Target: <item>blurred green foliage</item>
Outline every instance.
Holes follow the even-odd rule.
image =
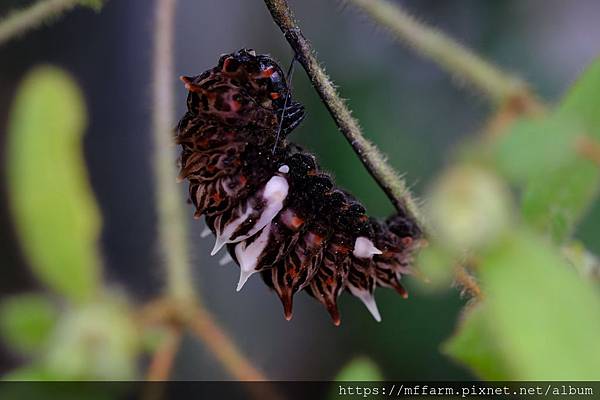
[[[24,354],[33,354],[44,349],[46,343],[46,339],[54,326],[58,311],[54,305],[48,301],[47,297],[40,294],[31,293],[16,296],[4,300],[0,305],[0,333],[10,347],[14,350]]]
[[[101,268],[97,245],[100,229],[100,216],[88,180],[82,149],[82,138],[86,123],[86,113],[83,96],[75,82],[65,73],[54,67],[38,67],[27,76],[19,89],[12,109],[7,146],[8,178],[10,204],[15,221],[15,225],[23,250],[38,278],[50,288],[78,302],[88,300],[96,294],[100,281]]]
[[[101,277],[102,260],[99,254],[98,243],[101,222],[99,212],[88,179],[82,148],[82,139],[87,119],[83,96],[78,86],[68,74],[58,68],[46,66],[36,68],[28,74],[19,88],[11,115],[7,148],[9,197],[15,225],[23,250],[36,277],[51,290],[51,294],[25,294],[6,299],[0,304],[0,335],[12,349],[31,361],[3,378],[16,380],[133,379],[137,374],[137,363],[140,347],[140,336],[132,312],[124,297],[104,287]]]
[[[584,216],[597,194],[600,175],[598,165],[584,158],[577,149],[577,140],[582,134],[598,138],[600,120],[596,111],[600,102],[600,61],[595,61],[554,112],[536,118],[517,121],[499,141],[492,144],[493,165],[522,195],[522,217],[511,218],[514,222],[483,249],[475,238],[461,247],[476,261],[478,275],[485,298],[475,307],[466,311],[458,333],[444,345],[445,352],[469,366],[482,378],[512,380],[600,380],[600,349],[595,338],[600,328],[600,293],[581,265],[595,258],[583,257],[584,249],[575,254],[571,245],[568,259],[562,245],[568,244],[579,220]],[[498,215],[498,204],[470,195],[471,201],[478,202],[480,215]],[[445,205],[444,212],[453,214],[447,205],[453,198],[443,193],[437,203]],[[518,215],[518,210],[506,205],[504,212],[506,217]],[[434,246],[448,246],[449,239],[439,235]],[[451,222],[452,216],[443,221],[437,221],[437,225]],[[481,223],[495,223],[495,216]],[[482,185],[471,178],[473,185]]]
[[[335,379],[337,381],[379,381],[383,380],[381,372],[375,363],[367,357],[360,357],[348,362],[338,374]]]

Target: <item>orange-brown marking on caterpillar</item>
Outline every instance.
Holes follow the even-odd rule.
[[[225,59],[223,65],[222,72],[228,75],[232,73],[229,71],[228,70],[230,65],[232,61],[232,57]]]
[[[258,79],[269,78],[275,73],[275,68],[271,66],[261,71],[257,76]]]
[[[238,112],[241,108],[241,103],[235,100],[231,100],[229,103],[230,106],[232,111],[234,112]]]
[[[311,236],[309,240],[317,246],[320,246],[322,243],[324,239],[324,237],[317,234],[311,232]]]
[[[215,192],[211,197],[215,202],[215,203],[219,203],[223,200],[222,196],[219,192]]]
[[[409,237],[406,237],[402,238],[402,243],[405,247],[409,247],[413,242],[413,238]]]

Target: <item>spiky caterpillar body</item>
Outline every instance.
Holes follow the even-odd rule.
[[[196,209],[195,217],[205,216],[207,226],[217,236],[212,255],[225,245],[240,268],[238,291],[252,274],[260,273],[266,284],[276,292],[283,304],[285,317],[289,320],[292,314],[292,300],[295,293],[305,290],[326,307],[336,325],[341,323],[336,300],[344,288],[363,301],[376,320],[380,319],[373,295],[376,286],[392,287],[405,297],[406,293],[399,281],[402,275],[408,273],[412,254],[422,234],[416,223],[405,213],[401,212],[382,222],[368,217],[363,206],[351,195],[335,186],[331,176],[320,169],[314,157],[296,145],[287,142],[285,138],[304,118],[304,106],[289,99],[289,90],[281,68],[269,57],[244,49],[235,53],[223,56],[216,67],[196,77],[181,77],[188,90],[187,111],[178,124],[176,141],[182,146],[180,179],[188,179],[190,198]]]

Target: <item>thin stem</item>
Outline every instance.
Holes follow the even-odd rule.
[[[385,158],[373,144],[364,137],[357,120],[351,116],[351,112],[345,103],[338,94],[333,84],[319,64],[309,43],[300,30],[288,5],[285,0],[264,0],[275,22],[283,32],[285,37],[296,54],[297,59],[302,65],[323,102],[332,116],[338,127],[371,175],[383,190],[399,212],[407,213],[421,223],[420,213],[416,204],[404,182],[387,162]]]
[[[79,4],[81,0],[41,0],[26,8],[12,12],[0,21],[0,46],[13,38],[23,34],[29,30],[37,28],[51,19],[56,19]]]
[[[398,5],[384,0],[348,0],[371,17],[379,24],[390,30],[399,41],[406,44],[425,57],[430,59],[451,74],[457,77],[460,82],[470,83],[493,101],[500,104],[514,97],[521,97],[530,102],[536,102],[523,81],[501,70],[440,31],[417,20]]]
[[[193,303],[182,303],[169,298],[163,298],[151,302],[142,308],[138,316],[138,322],[142,327],[157,326],[163,326],[173,328],[187,329],[206,346],[228,373],[236,379],[242,381],[264,381],[268,379],[243,354],[232,339],[199,300]]]
[[[147,381],[165,381],[169,379],[173,365],[181,340],[181,330],[177,327],[169,327],[165,337],[154,354],[149,366],[147,376]]]
[[[253,366],[239,350],[233,341],[218,324],[208,310],[203,307],[198,307],[189,322],[189,327],[192,333],[202,340],[231,375],[241,381],[266,381],[267,379],[260,371]]]
[[[190,300],[194,298],[194,291],[191,278],[186,232],[186,220],[181,206],[184,202],[175,178],[177,176],[172,128],[174,121],[173,80],[175,76],[173,62],[174,21],[176,4],[176,0],[156,0],[155,7],[155,28],[153,70],[153,101],[154,165],[160,248],[165,259],[167,278],[167,290],[170,296],[182,300]]]

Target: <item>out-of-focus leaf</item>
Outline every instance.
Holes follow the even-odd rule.
[[[419,251],[415,264],[418,268],[419,272],[424,276],[424,280],[420,279],[416,281],[420,288],[431,291],[446,289],[450,288],[453,277],[453,272],[454,266],[457,261],[453,255],[449,254],[442,248],[434,243],[434,244],[427,247]]]
[[[43,348],[54,323],[57,313],[57,311],[52,303],[44,296],[36,294],[23,294],[4,300],[0,305],[0,331],[2,338],[11,350],[15,350],[25,354],[31,354]]]
[[[559,106],[558,113],[571,117],[575,117],[582,123],[586,133],[600,140],[600,57],[592,62],[569,90]]]
[[[587,211],[600,186],[600,171],[587,160],[577,159],[539,179],[532,180],[524,191],[522,209],[525,219],[533,226],[545,232],[549,232],[552,237],[558,241],[564,240],[573,230],[575,225]]]
[[[365,357],[359,357],[346,364],[338,374],[335,379],[337,381],[379,381],[383,380],[381,372],[377,365],[371,360]]]
[[[480,304],[467,311],[462,320],[458,330],[443,346],[444,352],[468,366],[483,379],[488,380],[509,380],[511,377],[510,371],[503,357],[510,357],[510,354],[503,354],[496,343],[494,335],[494,327],[491,323],[485,304]]]
[[[553,115],[542,119],[524,120],[514,125],[513,129],[499,142],[495,152],[497,164],[503,172],[513,180],[524,185],[523,206],[524,217],[533,226],[549,234],[558,242],[564,241],[573,231],[575,226],[588,210],[600,190],[600,169],[576,151],[579,136],[585,135],[600,141],[600,58],[590,65],[564,97]]]
[[[134,323],[127,305],[121,301],[106,297],[102,302],[90,303],[75,308],[62,317],[58,322],[49,344],[49,350],[45,358],[44,365],[52,371],[57,371],[74,379],[109,380],[130,380],[136,377],[138,352],[141,348],[139,333]]]
[[[9,197],[16,227],[24,253],[38,278],[54,290],[78,301],[92,297],[99,285],[100,265],[97,243],[100,226],[100,216],[88,180],[82,150],[82,137],[86,123],[86,114],[83,97],[78,87],[69,75],[59,69],[51,67],[41,67],[30,72],[19,88],[10,118],[7,148]]]
[[[510,193],[502,180],[492,172],[482,167],[474,165],[452,167],[438,178],[432,189],[428,206],[432,229],[436,234],[437,243],[445,248],[448,252],[461,254],[466,250],[482,249],[494,241],[510,224],[512,207]]]
[[[580,157],[565,163],[558,163],[559,167],[536,180],[528,187],[525,194],[523,206],[525,217],[536,226],[549,231],[556,240],[564,240],[572,231],[575,224],[581,219],[596,197],[600,188],[600,171],[596,165]],[[590,65],[568,92],[558,107],[554,119],[559,118],[564,121],[576,121],[572,129],[572,136],[588,135],[596,140],[600,140],[600,58]],[[562,143],[561,136],[551,135],[546,138],[548,142],[558,141]],[[539,158],[534,154],[539,151],[538,146],[531,144],[532,157]],[[565,155],[573,147],[569,145],[565,150]],[[554,162],[553,158],[548,158],[548,162]]]
[[[510,367],[512,379],[527,380],[600,380],[600,348],[597,337],[600,330],[600,294],[590,282],[580,277],[575,270],[564,261],[559,252],[537,236],[529,232],[516,230],[492,251],[480,260],[480,278],[486,293],[486,315],[488,327],[492,327],[497,347]]]
[[[562,247],[562,253],[581,275],[585,277],[596,281],[600,281],[600,261],[597,256],[589,252],[581,242],[574,241]]]
[[[43,365],[35,364],[22,366],[13,370],[2,376],[2,380],[9,381],[42,381],[65,380],[69,379],[69,376],[62,374],[58,371],[51,371]],[[0,390],[0,398],[11,398],[2,396],[7,394]]]
[[[556,172],[562,166],[574,160],[577,156],[575,150],[576,136],[582,131],[574,121],[557,117],[548,118],[524,119],[514,124],[510,130],[498,140],[495,149],[495,159],[500,170],[511,180],[518,183],[525,184],[533,179],[540,178]]]

